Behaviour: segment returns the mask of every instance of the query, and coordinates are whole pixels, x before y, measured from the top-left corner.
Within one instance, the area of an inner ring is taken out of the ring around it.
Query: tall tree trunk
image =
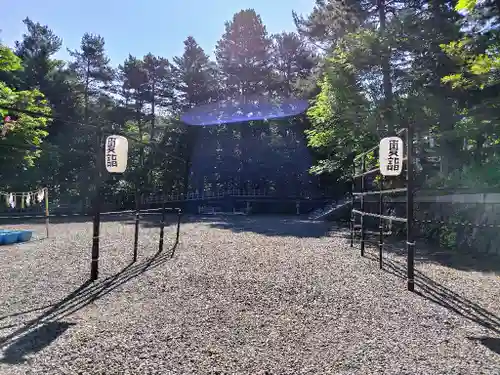
[[[441,78],[451,73],[449,57],[441,50],[440,44],[446,42],[442,38],[446,31],[441,31],[443,22],[446,18],[445,12],[442,8],[442,2],[437,0],[432,0],[429,5],[432,15],[433,27],[436,33],[436,39],[431,45],[431,50],[435,57],[436,68],[434,72],[435,75],[433,85],[440,101],[438,117],[439,131],[443,133],[449,133],[454,129],[455,123],[455,114],[453,106],[453,101],[446,87],[441,87]],[[447,174],[458,166],[460,160],[456,152],[461,149],[460,141],[450,139],[449,137],[445,136],[441,138],[439,153],[441,157],[441,173]]]
[[[143,186],[144,178],[143,174],[144,168],[144,157],[143,134],[144,136],[143,127],[141,109],[143,105],[142,101],[139,101],[136,105],[136,118],[138,126],[139,132],[140,149],[139,152],[139,162],[136,186],[136,200],[137,198],[136,204],[139,205],[141,196],[143,193]],[[136,208],[140,208],[137,205]]]
[[[393,91],[391,77],[391,64],[390,66],[391,54],[390,47],[387,43],[386,34],[386,7],[385,0],[377,0],[381,42],[381,64],[383,79],[384,100],[383,117],[386,123],[385,125],[387,133],[392,135],[395,129],[393,110]]]
[[[152,116],[151,120],[150,139],[151,141],[153,138],[154,132],[156,124],[156,117],[155,113],[156,101],[155,94],[156,96],[156,83],[154,79],[154,77],[152,83],[151,100]]]
[[[154,77],[152,81],[151,96],[151,118],[150,137],[149,141],[152,142],[154,141],[155,122],[156,118],[155,113],[156,97],[155,99],[156,91],[155,83]],[[152,167],[154,164],[154,160],[156,160],[158,156],[157,153],[157,147],[153,147],[155,149],[151,148],[151,154],[148,160],[149,160],[148,167],[146,172],[148,185],[152,186]]]
[[[84,124],[87,130],[88,129],[89,121],[89,97],[90,75],[90,60],[88,60],[87,63],[85,82],[84,93]],[[97,137],[96,145],[97,149],[95,151],[96,158],[95,161],[96,165],[95,166],[95,176],[94,181],[89,180],[92,178],[92,174],[87,174],[86,188],[92,187],[93,182],[97,181],[97,178],[100,178],[100,167],[98,164],[99,159],[98,154],[101,150],[99,150],[100,144],[99,131],[95,136]],[[97,189],[97,186],[94,187]]]
[[[190,178],[190,174],[192,163],[192,156],[198,140],[199,129],[194,127],[188,127],[186,135],[186,144],[184,161],[185,159],[183,182],[183,192],[185,198],[189,191]]]

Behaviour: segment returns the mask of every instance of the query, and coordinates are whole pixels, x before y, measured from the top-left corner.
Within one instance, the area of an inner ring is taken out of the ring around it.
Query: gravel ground
[[[387,253],[385,270],[378,270],[375,249],[369,247],[366,258],[360,258],[358,248],[351,249],[339,230],[329,234],[324,223],[313,223],[291,218],[263,217],[228,217],[185,222],[182,227],[181,241],[172,260],[169,255],[175,232],[174,225],[167,227],[165,253],[156,256],[159,229],[150,225],[141,228],[138,263],[131,264],[134,225],[130,222],[107,222],[102,225],[105,245],[101,253],[101,274],[98,282],[88,284],[91,231],[91,222],[52,224],[53,238],[0,249],[0,374],[381,374],[500,374],[500,279],[498,274],[451,268],[430,261],[418,262],[418,295],[406,292],[404,258],[395,252]],[[43,228],[41,224],[35,227],[42,237]]]

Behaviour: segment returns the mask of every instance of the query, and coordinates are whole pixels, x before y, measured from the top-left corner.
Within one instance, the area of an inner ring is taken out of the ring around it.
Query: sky
[[[0,0],[2,15],[0,39],[4,45],[13,46],[15,41],[21,39],[25,29],[22,20],[27,17],[34,21],[49,26],[63,41],[63,47],[56,57],[63,59],[68,59],[67,47],[72,50],[78,49],[82,35],[86,32],[101,35],[105,39],[108,55],[115,66],[123,62],[129,54],[140,57],[148,53],[169,58],[183,54],[183,42],[188,36],[192,35],[211,57],[217,41],[223,35],[225,22],[232,19],[233,14],[243,9],[253,8],[260,14],[269,33],[277,33],[283,31],[295,31],[292,15],[292,9],[300,14],[308,14],[313,8],[314,0],[144,0],[86,0],[82,1],[54,0]]]

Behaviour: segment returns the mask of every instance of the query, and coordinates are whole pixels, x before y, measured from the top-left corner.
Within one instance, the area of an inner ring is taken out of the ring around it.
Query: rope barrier
[[[29,194],[33,194],[38,193],[42,190],[46,191],[44,190],[48,189],[44,187],[35,190],[23,191],[17,192],[11,191],[7,192],[3,191],[0,190],[0,195],[7,195],[11,194],[16,195]]]
[[[393,221],[406,223],[407,221],[407,219],[393,216],[387,216],[378,214],[370,213],[365,212],[353,209],[352,212],[358,214],[362,216],[368,216],[378,218],[385,220],[388,220]]]
[[[0,216],[0,220],[3,219],[33,219],[40,218],[38,219],[47,218],[47,216],[43,215],[16,215],[18,216],[12,215],[13,216],[8,215],[6,216]],[[58,215],[56,214],[52,214],[48,216],[49,218],[56,217],[66,217],[83,216],[87,216],[89,215],[81,214],[62,214]]]
[[[5,216],[0,216],[0,220],[15,219],[40,219],[48,217],[44,215],[3,215]],[[123,211],[116,211],[104,212],[100,213],[101,216],[122,215],[128,215],[132,216],[136,214],[136,210],[127,210]],[[68,214],[53,214],[49,215],[49,218],[66,217],[92,217],[93,214],[70,213]],[[139,216],[146,215],[162,214],[162,208],[155,209],[151,209],[139,210]],[[175,208],[165,208],[165,212],[170,212],[181,213],[181,209]]]
[[[479,224],[468,222],[449,221],[441,220],[424,220],[414,219],[413,222],[424,224],[454,225],[457,226],[476,228],[500,228],[500,224]],[[351,211],[362,216],[368,216],[373,217],[380,218],[384,220],[389,220],[399,222],[404,222],[408,221],[404,218],[401,218],[390,216],[381,215],[377,214],[364,212],[357,210],[353,210]],[[357,225],[355,229],[361,226]]]
[[[460,226],[466,226],[476,228],[500,228],[500,224],[477,224],[469,222],[448,221],[440,220],[424,220],[414,219],[413,221],[418,223],[427,224],[453,225]]]
[[[360,192],[353,192],[352,195],[355,196],[361,196],[361,197],[369,195],[373,195],[390,194],[400,193],[407,192],[407,188],[393,188],[395,189],[390,189],[374,191]]]

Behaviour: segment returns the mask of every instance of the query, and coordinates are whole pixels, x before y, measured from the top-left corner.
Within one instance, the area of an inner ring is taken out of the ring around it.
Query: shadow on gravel
[[[270,236],[294,237],[307,238],[320,238],[326,236],[329,232],[332,225],[331,223],[311,221],[305,218],[291,216],[287,217],[279,216],[261,216],[215,216],[205,221],[211,226],[209,227],[228,230],[238,233],[241,232],[252,232],[263,235]]]
[[[500,255],[469,252],[447,249],[432,245],[423,241],[417,241],[416,246],[416,257],[421,261],[434,263],[458,270],[469,271],[492,272],[500,275]],[[393,238],[384,238],[384,252],[389,252],[401,255],[406,255],[405,240]],[[378,247],[378,238],[373,237],[369,237],[366,242],[373,246]],[[355,246],[359,247],[359,236],[356,237]]]
[[[26,361],[25,356],[30,353],[36,353],[48,346],[67,330],[77,323],[59,322],[49,322],[43,324],[27,334],[23,336],[8,347],[3,354],[2,362],[8,364],[20,364]]]
[[[261,215],[241,216],[221,215],[199,216],[191,215],[182,217],[182,223],[204,223],[213,228],[229,230],[236,232],[252,232],[268,236],[300,237],[301,238],[320,238],[326,236],[331,229],[333,223],[309,220],[305,217],[291,215],[287,216]],[[79,223],[91,223],[92,216],[78,216],[50,217],[50,226],[54,227],[51,232],[57,231],[58,224]],[[135,225],[135,216],[132,212],[125,214],[101,214],[101,222],[117,222],[127,225]],[[21,224],[26,226],[33,225],[44,225],[44,218],[27,218],[8,219],[0,218],[0,225],[10,225]],[[155,228],[160,226],[161,213],[143,215],[140,221],[141,226],[147,228]],[[167,213],[165,220],[165,226],[174,225],[177,220],[177,214]]]
[[[500,338],[486,337],[469,337],[468,339],[472,341],[477,341],[495,353],[500,355]]]
[[[178,237],[169,252],[158,252],[148,259],[138,263],[130,263],[116,274],[95,282],[87,281],[71,293],[58,302],[51,305],[3,316],[0,320],[25,314],[47,308],[48,309],[35,318],[23,323],[21,327],[7,335],[0,338],[0,349],[3,353],[3,357],[0,357],[0,362],[11,364],[24,362],[26,355],[40,351],[68,329],[71,324],[61,321],[65,318],[80,310],[102,297],[110,293],[122,285],[139,276],[148,270],[161,266],[175,255],[175,251],[178,245]]]
[[[460,295],[448,288],[438,283],[419,271],[415,269],[415,283],[416,287],[415,294],[429,301],[437,304],[497,334],[500,334],[500,317],[490,312],[474,302]],[[399,278],[406,280],[406,265],[396,261],[384,259],[383,269],[387,272]],[[378,262],[378,257],[365,253],[365,257]]]
[[[0,316],[0,321],[4,320],[8,318],[14,317],[27,314],[34,312],[41,311],[46,309],[52,306],[53,305],[46,305],[36,308],[30,309],[15,313],[2,316]],[[0,329],[6,328],[4,327],[0,327]]]

